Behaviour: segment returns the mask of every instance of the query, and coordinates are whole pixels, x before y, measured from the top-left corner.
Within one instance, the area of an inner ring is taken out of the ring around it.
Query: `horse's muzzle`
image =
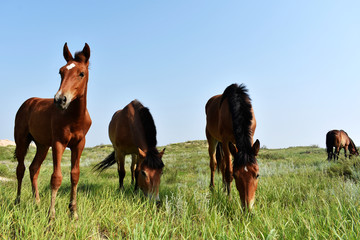
[[[55,95],[54,100],[55,105],[59,108],[63,110],[65,110],[68,106],[68,102],[67,104],[68,98],[67,100],[66,96],[59,96]]]

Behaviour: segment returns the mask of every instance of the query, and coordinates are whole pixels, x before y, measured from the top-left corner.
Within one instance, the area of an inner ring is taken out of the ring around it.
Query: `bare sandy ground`
[[[0,146],[15,146],[15,142],[10,140],[4,139],[5,140],[0,140]]]

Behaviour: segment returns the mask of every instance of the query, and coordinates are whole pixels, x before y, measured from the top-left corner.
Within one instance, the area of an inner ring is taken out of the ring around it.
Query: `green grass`
[[[147,201],[141,193],[134,193],[131,183],[130,158],[126,161],[126,174],[123,190],[118,191],[118,177],[115,165],[101,174],[92,172],[92,167],[112,152],[111,146],[101,146],[85,149],[82,156],[80,181],[78,187],[78,212],[80,217],[78,221],[70,220],[68,208],[70,189],[70,152],[66,150],[62,163],[63,180],[56,202],[56,218],[49,226],[47,216],[50,200],[50,177],[52,173],[51,151],[43,164],[39,178],[39,189],[42,202],[38,206],[33,202],[28,170],[26,172],[23,183],[21,202],[19,206],[13,205],[16,194],[16,181],[0,182],[0,239],[190,239],[360,239],[360,188],[359,184],[360,168],[359,158],[354,158],[350,160],[341,158],[338,162],[328,162],[325,150],[315,146],[307,147],[296,147],[285,149],[261,149],[259,155],[260,178],[256,198],[255,209],[250,213],[243,213],[240,207],[239,195],[233,183],[231,200],[226,196],[222,190],[220,173],[216,175],[216,186],[213,192],[208,189],[210,174],[206,141],[193,141],[191,142],[167,145],[164,157],[165,166],[160,189],[162,204],[158,209],[153,202]],[[12,160],[14,147],[0,147],[0,176],[15,179],[16,162]],[[25,163],[28,168],[36,150],[31,147]]]

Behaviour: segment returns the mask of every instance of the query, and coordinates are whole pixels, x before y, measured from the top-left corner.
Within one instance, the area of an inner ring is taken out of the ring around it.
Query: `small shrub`
[[[315,144],[314,144],[309,147],[313,148],[319,148],[319,145]]]
[[[15,146],[8,146],[4,147],[0,147],[0,159],[1,161],[10,160],[14,161],[14,156]]]
[[[260,152],[259,154],[259,158],[263,160],[280,160],[285,159],[285,156],[284,155],[280,153],[270,152],[266,152],[264,153]]]
[[[336,177],[338,176],[346,178],[344,179],[349,179],[354,181],[357,182],[360,180],[359,178],[360,174],[360,161],[357,157],[352,159],[346,159],[342,161],[339,161],[335,163],[328,168],[327,173],[332,177]]]
[[[7,176],[9,175],[9,171],[8,166],[4,164],[0,164],[0,176]]]

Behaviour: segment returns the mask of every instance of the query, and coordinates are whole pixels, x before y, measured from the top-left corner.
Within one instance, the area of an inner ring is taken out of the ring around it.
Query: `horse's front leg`
[[[69,207],[70,213],[72,218],[76,220],[78,219],[77,208],[76,197],[77,199],[77,185],[79,180],[80,170],[80,158],[85,145],[85,138],[83,138],[77,145],[71,148],[71,187],[70,200]]]
[[[225,171],[225,177],[227,193],[230,197],[231,187],[231,183],[233,179],[233,169],[232,164],[230,151],[229,146],[229,142],[223,142],[222,146],[223,146],[224,155]]]
[[[347,157],[348,146],[344,146],[344,150],[345,160]]]
[[[131,182],[132,186],[134,184],[135,176],[135,167],[137,163],[137,154],[132,154],[131,157],[132,155],[132,160],[130,168],[131,174]]]
[[[51,177],[51,201],[49,210],[48,215],[50,220],[55,218],[55,202],[57,193],[62,181],[61,164],[61,159],[66,146],[59,142],[55,142],[52,147],[53,163],[53,173]]]

